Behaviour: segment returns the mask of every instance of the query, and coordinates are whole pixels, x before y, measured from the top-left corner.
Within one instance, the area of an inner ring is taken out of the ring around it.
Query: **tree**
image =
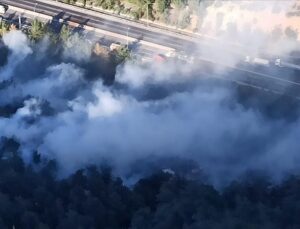
[[[176,7],[180,8],[184,7],[187,3],[187,0],[172,0],[172,3],[175,4]]]
[[[183,29],[189,26],[191,21],[190,12],[188,10],[184,10],[181,14],[178,20],[178,24],[181,29]]]
[[[46,28],[45,24],[40,21],[36,19],[34,19],[34,22],[33,20],[32,25],[29,31],[29,35],[30,39],[36,41],[40,40],[44,36],[46,32]]]
[[[72,33],[70,28],[66,25],[64,24],[61,29],[60,32],[60,39],[64,42],[66,42],[68,40]]]
[[[294,29],[293,29],[290,27],[289,27],[285,29],[285,35],[292,40],[297,40],[298,35],[298,31]]]
[[[165,12],[165,10],[169,8],[171,3],[171,0],[156,0],[157,8],[159,13],[161,13],[161,14]]]
[[[103,4],[102,2],[102,7],[105,9],[109,9],[109,10],[113,9],[116,3],[116,1],[114,0],[104,0]]]
[[[6,33],[9,31],[10,25],[6,22],[2,20],[0,23],[0,35],[1,37]]]
[[[127,46],[122,46],[114,50],[117,64],[121,63],[126,60],[129,59],[130,59],[131,55],[130,51]]]

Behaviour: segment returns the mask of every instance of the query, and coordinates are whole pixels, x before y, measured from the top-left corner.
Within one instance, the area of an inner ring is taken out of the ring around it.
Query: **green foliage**
[[[172,0],[156,0],[157,8],[158,8],[158,12],[162,14],[163,13],[170,7],[171,1]]]
[[[114,51],[115,53],[116,61],[117,63],[121,63],[126,60],[129,59],[130,59],[131,55],[130,51],[127,46],[122,46],[118,48]]]
[[[115,7],[120,7],[120,1],[118,0],[96,0],[92,2],[95,4],[93,5],[101,7],[104,9],[108,9],[111,10],[117,8]]]
[[[178,26],[182,29],[183,29],[189,26],[191,20],[190,13],[189,11],[185,10],[180,16],[178,20]]]
[[[6,33],[9,31],[10,25],[6,22],[2,20],[0,24],[0,37],[1,37]]]
[[[131,14],[135,20],[136,20],[140,19],[141,15],[140,16],[140,11],[134,11],[132,12],[131,13]]]
[[[109,10],[113,9],[116,3],[116,1],[114,0],[107,0],[103,1],[103,2],[101,6],[104,8],[102,9],[109,9]]]
[[[202,0],[122,0],[80,0],[85,7],[87,3],[92,6],[96,6],[106,10],[111,10],[115,12],[113,13],[119,14],[121,13],[131,15],[136,21],[142,18],[154,21],[155,20],[159,20],[162,22],[169,24],[174,24],[178,26],[183,29],[189,26],[191,21],[190,19],[190,15],[185,14],[177,21],[171,22],[169,16],[172,9],[171,4],[178,9],[183,10],[185,6],[189,6],[190,8],[189,14],[193,11],[198,13],[199,9],[206,5],[208,6],[215,1],[208,1],[211,3],[207,3]],[[126,7],[126,1],[134,6],[130,7],[131,8]],[[66,3],[74,4],[75,1],[65,0]]]
[[[270,185],[266,177],[248,174],[244,179],[238,182],[233,182],[219,191],[212,186],[199,180],[187,179],[183,176],[160,172],[141,179],[130,188],[124,185],[121,179],[113,176],[110,168],[106,166],[98,167],[93,166],[77,171],[68,177],[61,179],[56,179],[57,167],[55,161],[46,161],[35,151],[32,165],[25,165],[19,154],[19,144],[12,139],[0,139],[0,228],[7,228],[96,228],[129,228],[133,229],[172,228],[184,228],[195,229],[201,228],[224,229],[240,228],[251,229],[266,229],[299,228],[300,224],[299,214],[300,192],[300,177],[290,177],[280,184]]]
[[[68,26],[64,24],[61,29],[60,32],[60,38],[63,42],[67,42],[67,41],[70,37],[72,34],[71,30]]]
[[[34,19],[34,21],[32,23],[30,30],[29,29],[29,34],[28,34],[30,39],[36,41],[41,40],[39,39],[43,38],[47,31],[46,25],[42,22],[36,19]]]
[[[181,8],[185,6],[186,4],[187,6],[188,0],[172,0],[172,2],[176,7]]]

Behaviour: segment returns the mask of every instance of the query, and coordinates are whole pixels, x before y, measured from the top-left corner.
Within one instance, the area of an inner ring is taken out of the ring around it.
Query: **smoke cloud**
[[[291,51],[300,51],[299,41],[300,37],[297,33],[300,31],[299,22],[299,18],[294,14],[299,6],[299,1],[295,0],[287,1],[265,0],[255,1],[245,1],[202,1],[199,6],[200,10],[198,14],[199,21],[197,31],[202,35],[214,38],[198,46],[198,52],[203,56],[210,59],[233,66],[237,64],[247,56],[256,57],[275,56],[279,56],[284,59],[289,59],[289,55]],[[203,7],[203,5],[208,5],[208,7]]]
[[[8,46],[9,49],[11,49],[13,54],[9,57],[7,66],[5,68],[1,70],[0,77],[0,83],[1,81],[9,79],[12,75],[12,71],[17,64],[21,61],[28,55],[33,52],[29,46],[28,47],[28,42],[25,34],[23,34],[19,31],[13,31],[13,32],[6,34],[3,38],[4,44]]]
[[[4,37],[4,43],[10,51],[8,61],[0,70],[0,114],[6,113],[0,116],[0,137],[15,138],[20,144],[20,152],[29,164],[32,153],[36,151],[44,158],[57,160],[62,175],[67,175],[82,167],[108,161],[113,167],[115,172],[122,175],[130,173],[135,162],[142,161],[146,164],[149,158],[177,158],[194,160],[205,171],[214,183],[226,182],[236,178],[249,170],[261,170],[272,175],[275,179],[279,179],[287,173],[298,172],[300,161],[298,137],[300,129],[300,122],[298,114],[298,105],[293,108],[296,112],[296,118],[290,120],[284,117],[274,118],[268,116],[256,106],[245,106],[240,100],[237,86],[229,83],[218,82],[195,67],[187,64],[174,65],[174,63],[141,65],[127,63],[118,67],[114,84],[106,87],[101,78],[89,78],[87,65],[79,64],[82,60],[89,62],[91,54],[86,46],[79,46],[84,50],[83,55],[76,55],[81,52],[71,45],[67,45],[61,54],[50,47],[41,49],[29,43],[24,34],[20,32],[11,32]],[[12,112],[2,112],[8,107],[13,107]],[[78,59],[70,58],[75,56],[81,57]]]

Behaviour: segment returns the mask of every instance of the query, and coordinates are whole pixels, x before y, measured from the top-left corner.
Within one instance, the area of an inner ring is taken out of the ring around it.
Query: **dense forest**
[[[33,161],[32,165],[26,165],[18,153],[18,144],[14,139],[1,138],[0,183],[0,228],[26,228],[31,229],[64,228],[112,228],[157,229],[172,228],[199,229],[203,228],[218,229],[253,228],[274,229],[278,228],[293,229],[300,227],[299,215],[300,211],[300,179],[295,176],[291,176],[279,184],[270,184],[265,176],[249,175],[246,179],[234,182],[221,189],[217,189],[203,180],[195,179],[168,171],[158,170],[152,174],[141,179],[132,185],[124,185],[121,178],[113,176],[110,168],[106,166],[96,167],[89,167],[79,170],[69,177],[62,178],[57,174],[55,161],[43,161],[38,154],[33,154]]]

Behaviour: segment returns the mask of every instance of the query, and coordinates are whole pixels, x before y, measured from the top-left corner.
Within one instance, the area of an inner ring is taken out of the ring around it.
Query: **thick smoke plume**
[[[41,44],[31,45],[22,32],[12,32],[4,36],[3,41],[9,50],[6,63],[0,68],[0,137],[14,138],[21,144],[20,152],[29,164],[32,153],[36,151],[44,158],[57,160],[61,173],[67,175],[82,167],[107,161],[112,165],[116,173],[124,175],[130,173],[133,165],[138,161],[142,161],[146,164],[150,157],[190,159],[198,163],[214,182],[229,181],[249,170],[260,170],[270,174],[277,179],[290,172],[298,172],[300,160],[298,139],[300,128],[300,121],[298,116],[291,121],[282,117],[278,118],[271,118],[255,106],[248,107],[239,102],[236,86],[229,84],[217,83],[189,65],[181,64],[177,67],[171,64],[133,65],[129,63],[118,67],[114,85],[105,86],[103,80],[104,74],[97,72],[99,76],[91,78],[89,71],[91,54],[85,45],[80,46],[84,51],[68,49],[74,46],[66,46],[62,53],[53,51],[45,39]],[[69,58],[75,54],[78,58]],[[84,53],[79,58],[79,53]],[[38,47],[44,45],[43,49]]]
[[[198,6],[199,10],[199,23],[197,30],[200,34],[213,39],[199,45],[198,50],[204,57],[212,59],[221,63],[232,65],[236,65],[239,61],[244,59],[246,55],[253,57],[278,56],[284,59],[288,59],[291,51],[300,50],[299,42],[300,38],[299,34],[299,19],[297,15],[297,11],[299,4],[299,0],[281,1],[274,0],[244,1],[201,1]],[[192,10],[196,6],[190,6]]]

